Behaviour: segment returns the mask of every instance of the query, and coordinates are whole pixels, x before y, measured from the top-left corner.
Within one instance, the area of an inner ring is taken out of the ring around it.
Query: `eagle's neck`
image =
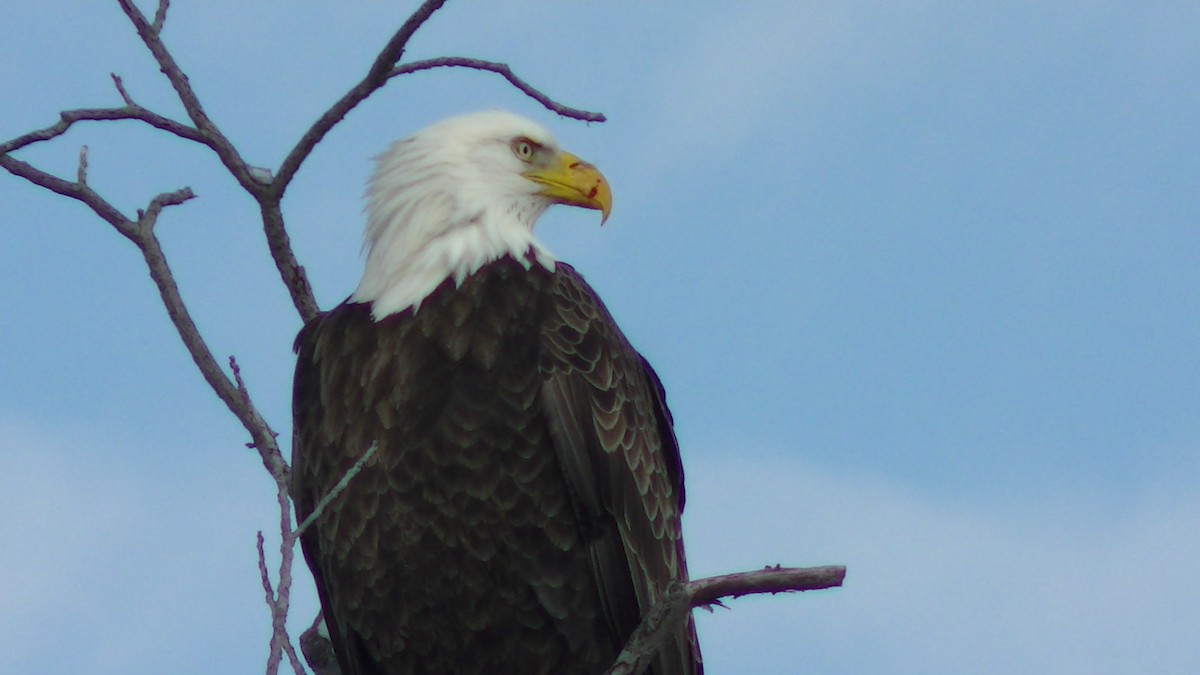
[[[423,181],[419,178],[401,186],[382,186],[376,179],[368,189],[368,220],[365,245],[368,251],[364,274],[350,301],[371,303],[373,317],[377,320],[410,309],[419,310],[422,301],[447,279],[453,279],[457,285],[488,263],[506,256],[512,257],[528,267],[537,264],[552,270],[555,258],[532,236],[533,225],[547,206],[545,202],[532,196],[506,198],[480,190],[474,193],[464,188],[464,183],[451,184],[431,176]]]

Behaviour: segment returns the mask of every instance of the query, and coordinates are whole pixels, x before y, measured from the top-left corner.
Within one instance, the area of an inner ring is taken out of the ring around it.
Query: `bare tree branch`
[[[667,638],[681,626],[689,612],[695,607],[718,603],[722,597],[737,597],[750,594],[790,592],[824,589],[842,585],[846,569],[841,566],[806,568],[784,568],[777,566],[757,571],[732,574],[689,581],[672,583],[664,594],[645,616],[606,675],[638,675],[646,669]]]
[[[402,55],[409,39],[446,1],[428,0],[405,22],[380,53],[365,78],[337,102],[308,130],[284,160],[272,180],[263,180],[260,173],[242,159],[234,146],[206,114],[187,78],[159,37],[169,4],[166,0],[161,0],[153,23],[148,22],[131,0],[117,0],[174,88],[195,127],[189,126],[153,112],[137,104],[128,93],[121,78],[113,73],[114,84],[125,105],[120,108],[82,109],[62,112],[58,123],[0,144],[0,155],[7,154],[31,144],[58,137],[79,121],[135,120],[211,148],[241,186],[259,201],[269,250],[284,283],[302,320],[307,321],[319,312],[307,275],[292,251],[280,208],[280,200],[299,167],[326,133],[351,110],[391,78],[403,74],[442,67],[462,67],[494,72],[503,76],[518,89],[558,114],[586,121],[605,121],[602,114],[575,109],[556,102],[518,77],[506,64],[459,57],[450,57],[420,61],[398,67],[392,66]]]
[[[688,581],[691,607],[713,604],[718,604],[721,598],[735,598],[753,594],[772,594],[818,590],[841,586],[845,578],[846,568],[839,565],[804,568],[786,568],[776,565],[760,570],[716,576]]]
[[[139,225],[143,227],[148,231],[153,228],[161,212],[165,207],[179,205],[195,196],[189,188],[185,188],[173,192],[160,194],[152,199],[146,210],[137,210]]]
[[[290,609],[290,593],[293,579],[292,574],[295,552],[294,538],[289,534],[292,523],[291,518],[291,504],[289,488],[290,482],[277,482],[277,500],[280,516],[279,528],[281,533],[279,575],[278,589],[273,603],[271,607],[273,616],[272,625],[277,644],[283,649],[297,675],[305,675],[300,659],[293,645],[287,629],[286,622]],[[274,672],[268,669],[268,675]]]
[[[140,246],[153,279],[158,287],[165,307],[181,338],[201,373],[214,391],[251,435],[252,445],[259,453],[264,465],[277,481],[286,481],[287,469],[277,445],[274,433],[253,404],[243,397],[237,388],[223,372],[202,338],[183,301],[157,237],[148,231]],[[146,216],[150,216],[155,207],[153,203]]]
[[[260,576],[266,595],[266,602],[271,613],[272,631],[266,673],[270,675],[277,673],[284,654],[288,657],[289,663],[298,675],[305,675],[299,658],[293,646],[287,630],[286,622],[290,608],[290,595],[295,550],[291,527],[290,470],[277,449],[273,455],[279,461],[273,468],[268,466],[269,471],[276,480],[277,500],[280,515],[279,530],[281,534],[280,549],[279,578],[278,587],[273,589],[266,565],[262,532],[258,532],[258,548]],[[229,356],[229,362],[238,393],[247,405],[251,405],[251,399],[235,357]],[[272,439],[277,435],[267,427]],[[253,447],[254,443],[246,444]]]
[[[189,81],[159,37],[161,24],[157,30],[131,0],[116,0],[133,24],[143,42],[154,57],[160,68],[171,84],[201,137],[200,141],[212,149],[236,180],[249,192],[256,195],[261,186],[252,176],[248,166],[233,145],[208,116],[191,86]],[[166,10],[161,1],[155,21],[160,16],[165,19]]]
[[[272,615],[273,628],[270,640],[267,667],[267,673],[277,672],[282,658],[282,648],[278,644],[279,634],[274,628],[274,624],[276,612],[275,594],[267,564],[265,553],[265,542],[263,533],[260,529],[256,535],[256,547],[259,573],[266,603]]]
[[[200,334],[185,305],[154,227],[164,208],[181,204],[195,196],[188,187],[156,196],[132,218],[128,217],[88,186],[88,146],[82,146],[74,182],[54,176],[12,156],[15,151],[62,135],[78,122],[133,120],[210,148],[234,178],[259,203],[268,249],[300,315],[306,322],[319,312],[310,284],[291,247],[280,205],[287,186],[311,151],[348,112],[397,75],[440,67],[465,67],[499,73],[521,91],[561,115],[589,121],[604,121],[604,115],[574,109],[557,103],[516,76],[507,65],[458,57],[420,61],[397,67],[412,36],[447,0],[427,0],[407,19],[375,59],[365,77],[313,124],[283,161],[275,175],[248,164],[205,111],[188,78],[160,38],[170,6],[169,0],[159,0],[152,22],[130,0],[116,0],[179,97],[192,126],[156,113],[136,103],[117,74],[111,76],[123,107],[64,110],[56,123],[0,144],[0,167],[34,184],[84,204],[139,248],[166,310],[181,339],[207,383],[247,430],[262,462],[276,483],[281,535],[278,584],[272,585],[261,532],[258,538],[259,572],[272,618],[272,640],[267,673],[276,673],[285,655],[296,674],[305,672],[286,632],[296,539],[374,454],[374,444],[305,521],[292,531],[289,489],[290,469],[278,446],[276,435],[254,405],[235,359],[229,358],[231,377],[223,371]]]
[[[285,183],[278,180],[264,182],[259,179],[260,172],[243,160],[236,148],[208,116],[184,73],[159,37],[169,4],[166,0],[161,0],[153,23],[148,22],[146,18],[131,0],[117,0],[174,89],[195,127],[193,137],[188,138],[211,148],[236,181],[259,202],[263,212],[264,230],[273,259],[298,312],[305,321],[316,315],[318,308],[306,275],[293,254],[283,223],[279,202]],[[129,107],[130,102],[119,79],[114,77],[118,90]]]
[[[194,129],[175,121],[157,114],[127,100],[127,106],[120,108],[82,109],[62,111],[59,122],[46,128],[33,131],[11,140],[0,144],[0,155],[10,153],[35,143],[50,140],[64,133],[77,122],[86,121],[136,120],[188,140],[204,143],[203,137]],[[119,89],[123,97],[127,97],[123,89]]]
[[[287,467],[277,446],[273,432],[248,398],[243,398],[236,385],[223,372],[202,338],[183,301],[164,253],[154,231],[154,226],[164,207],[181,204],[195,196],[190,189],[186,188],[156,196],[135,220],[127,217],[82,181],[69,182],[34,167],[7,154],[0,154],[0,166],[14,174],[61,195],[81,202],[136,245],[142,252],[151,276],[157,287],[167,313],[198,368],[210,386],[248,431],[266,467],[277,480],[287,481]]]
[[[286,603],[281,606],[279,600],[280,596],[287,598],[287,593],[281,588],[278,593],[272,587],[266,561],[264,536],[261,530],[257,532],[256,541],[260,579],[264,591],[266,603],[271,611],[273,628],[269,646],[269,653],[266,671],[269,675],[277,673],[285,653],[296,675],[307,675],[288,636],[285,625],[287,613]]]
[[[295,173],[314,148],[334,126],[342,120],[346,114],[388,81],[392,67],[402,56],[409,40],[416,31],[439,9],[445,4],[446,0],[426,0],[405,22],[389,41],[376,58],[365,77],[344,95],[314,123],[285,158],[276,173],[276,178],[272,186],[274,195],[282,196]]]
[[[230,370],[234,378],[237,389],[243,400],[249,402],[250,398],[249,392],[241,375],[241,370],[235,357],[231,355],[229,359]]]
[[[96,214],[115,228],[119,233],[136,243],[141,235],[141,228],[140,224],[127,218],[114,206],[105,200],[84,182],[71,182],[43,171],[8,154],[0,153],[0,165],[11,173],[62,196],[78,201],[89,207]],[[191,197],[190,189],[187,194]]]
[[[261,216],[267,245],[281,278],[291,297],[294,306],[305,324],[316,316],[320,311],[305,270],[294,254],[284,222],[280,202],[281,196],[274,194],[264,194],[259,200]],[[272,185],[278,184],[278,176]]]
[[[606,117],[601,113],[587,111],[566,106],[558,103],[517,76],[507,64],[462,57],[442,57],[412,62],[393,68],[389,74],[390,78],[430,69],[446,67],[459,67],[492,72],[501,75],[519,90],[540,103],[549,110],[563,116],[587,122],[606,122]]]

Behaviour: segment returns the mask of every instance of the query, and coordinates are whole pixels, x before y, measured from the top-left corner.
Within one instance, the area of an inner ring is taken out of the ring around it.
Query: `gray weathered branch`
[[[553,100],[517,76],[507,64],[462,57],[442,57],[417,61],[394,67],[389,74],[389,78],[437,68],[465,68],[491,72],[501,75],[513,86],[551,111],[563,116],[587,122],[606,122],[606,117],[601,113],[587,111],[563,105]]]
[[[258,531],[256,537],[256,545],[260,578],[265,595],[265,600],[272,613],[272,632],[266,672],[276,674],[285,653],[296,675],[306,675],[304,668],[291,642],[286,626],[288,593],[281,581],[279,590],[273,589],[265,555],[264,537],[262,531]],[[286,568],[291,570],[290,561]],[[281,606],[280,597],[284,600]]]
[[[776,566],[757,571],[738,573],[674,583],[645,616],[606,675],[638,675],[646,669],[667,638],[675,633],[693,608],[718,603],[721,598],[756,594],[807,591],[841,586],[845,576],[845,567],[833,566],[806,568],[784,568]]]

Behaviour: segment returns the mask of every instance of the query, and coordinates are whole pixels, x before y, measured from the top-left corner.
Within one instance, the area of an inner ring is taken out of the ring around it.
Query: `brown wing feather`
[[[543,325],[542,364],[547,378],[542,390],[554,442],[583,530],[594,534],[588,540],[590,556],[608,620],[622,640],[628,637],[671,580],[688,578],[679,522],[684,502],[683,472],[670,415],[660,381],[647,362],[630,345],[594,292],[570,266],[558,263],[551,308]],[[703,672],[691,620],[667,645],[651,670],[658,675],[691,675]],[[603,528],[607,518],[616,523],[616,530]]]

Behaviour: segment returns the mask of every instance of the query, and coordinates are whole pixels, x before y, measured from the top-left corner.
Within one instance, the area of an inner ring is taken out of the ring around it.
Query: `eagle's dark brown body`
[[[295,389],[294,498],[302,520],[373,443],[377,452],[301,538],[344,675],[431,673],[513,675],[603,674],[661,590],[673,579],[687,577],[678,517],[683,507],[683,476],[670,418],[657,377],[619,331],[594,293],[570,267],[559,263],[554,273],[507,257],[486,265],[456,288],[447,281],[413,312],[409,310],[374,322],[368,304],[344,304],[314,320],[299,334]],[[666,646],[652,671],[658,675],[691,675],[702,672],[691,623]]]

